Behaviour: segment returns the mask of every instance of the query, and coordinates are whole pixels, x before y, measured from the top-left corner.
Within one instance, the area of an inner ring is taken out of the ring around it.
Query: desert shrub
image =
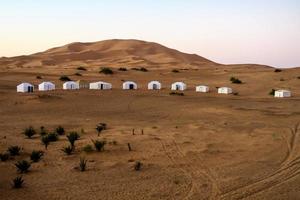
[[[108,75],[113,74],[113,73],[112,69],[111,69],[107,67],[104,67],[100,69],[99,73],[102,73]]]
[[[20,161],[19,160],[16,164],[15,162],[15,166],[17,167],[18,172],[22,173],[26,173],[28,172],[31,165],[28,161],[24,160]]]
[[[62,150],[66,155],[71,155],[73,151],[73,150],[72,146],[66,146],[68,147],[63,147]]]
[[[22,177],[23,176],[19,176],[15,178],[12,180],[12,186],[15,190],[16,189],[22,188],[24,181]]]
[[[79,139],[80,137],[78,133],[76,132],[70,132],[67,136],[67,138],[73,148],[74,148],[75,144],[75,141]]]
[[[282,70],[280,69],[275,69],[274,72],[279,73],[277,72],[282,72]]]
[[[45,147],[46,150],[47,148],[50,143],[50,141],[48,135],[44,135],[46,136],[42,136],[41,141],[44,145]]]
[[[87,153],[94,151],[93,150],[93,149],[92,145],[88,144],[84,146],[82,150]]]
[[[122,67],[117,70],[121,71],[127,71],[127,68]]]
[[[44,126],[41,126],[40,129],[40,135],[43,136],[47,135],[48,133]]]
[[[283,78],[281,78],[280,81],[285,81],[285,79]]]
[[[64,75],[63,75],[58,79],[61,81],[71,81],[71,80],[68,76]]]
[[[36,162],[40,161],[40,160],[44,154],[44,152],[43,151],[39,151],[33,150],[30,156],[31,161]]]
[[[95,140],[91,141],[93,142],[95,148],[98,152],[103,151],[104,151],[104,147],[106,143],[106,141]]]
[[[136,163],[134,165],[134,170],[139,171],[141,170],[142,164],[140,161],[136,161]]]
[[[32,136],[36,134],[36,133],[35,129],[31,126],[29,126],[29,127],[25,129],[23,133],[26,137],[30,139],[31,137],[32,139]]]
[[[55,132],[59,135],[64,135],[65,134],[65,130],[62,126],[58,126],[55,130]]]
[[[141,66],[140,71],[144,72],[148,72],[148,69],[147,69],[143,67],[142,68]]]
[[[274,96],[275,95],[275,91],[277,90],[273,89],[269,92],[269,96],[270,95]]]
[[[80,66],[81,67],[77,67],[77,70],[86,71],[88,70],[84,67]]]
[[[105,130],[106,130],[107,126],[105,123],[99,123],[96,127],[96,128],[98,135],[99,136],[102,131]]]
[[[173,95],[180,96],[184,96],[184,93],[180,92],[171,92],[168,94]]]
[[[53,142],[58,141],[59,137],[58,139],[58,134],[54,132],[50,133],[47,135],[47,136],[50,142]]]
[[[231,77],[230,80],[232,83],[236,84],[240,84],[243,82],[237,78],[233,77]]]
[[[0,160],[3,162],[7,161],[9,158],[9,154],[7,153],[1,153],[0,156]]]
[[[300,79],[300,76],[298,76],[297,79]]]
[[[77,71],[74,75],[78,76],[82,76],[82,74],[78,72]]]
[[[238,92],[234,92],[233,95],[238,96],[240,94]]]
[[[175,73],[179,73],[179,70],[175,69],[173,69],[172,72]]]
[[[7,151],[9,152],[10,156],[15,156],[20,155],[21,147],[17,146],[10,146]]]
[[[42,78],[39,74],[38,76],[37,74],[36,79],[42,79]]]
[[[79,167],[80,171],[82,172],[86,170],[87,162],[88,161],[84,158],[80,158]]]

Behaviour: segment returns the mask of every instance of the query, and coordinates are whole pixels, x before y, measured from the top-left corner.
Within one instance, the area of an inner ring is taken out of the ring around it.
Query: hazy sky
[[[117,38],[122,39],[131,38],[157,42],[172,48],[189,53],[195,53],[221,63],[256,63],[282,67],[300,66],[300,0],[96,0],[0,0],[0,56],[12,56],[32,53],[73,42],[99,41],[100,40]]]

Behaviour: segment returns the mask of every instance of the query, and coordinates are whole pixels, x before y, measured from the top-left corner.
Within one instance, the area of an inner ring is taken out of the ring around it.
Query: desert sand
[[[299,129],[295,128],[300,121],[300,68],[288,69],[276,73],[272,67],[256,65],[221,65],[195,55],[186,54],[152,43],[115,40],[89,44],[76,43],[28,56],[0,59],[0,153],[5,151],[10,145],[18,145],[22,147],[21,155],[0,163],[0,199],[137,199],[267,199],[299,199],[300,169],[300,146]],[[76,131],[81,135],[73,155],[67,156],[60,150],[69,143],[65,136],[60,136],[59,141],[53,143],[45,150],[38,134],[27,140],[21,131],[31,125],[38,130],[41,125],[50,131],[62,124],[67,132]],[[74,80],[82,79],[90,82],[103,80],[113,84],[113,89],[109,91],[92,91],[88,90],[62,91],[62,82],[58,79],[62,75],[67,75]],[[25,181],[24,187],[20,189],[12,189],[11,184],[12,179],[19,175],[14,164],[19,160],[28,159],[32,150],[42,150],[46,153],[40,162],[32,164],[30,171],[22,176]],[[16,94],[16,85],[24,81],[32,83],[36,86],[43,81],[51,81],[56,83],[57,90],[49,92],[35,92],[31,94]],[[83,152],[82,148],[96,139],[104,139],[108,142],[103,152]],[[184,96],[169,96],[171,82],[184,81],[189,87]],[[268,94],[271,89],[290,89],[293,97],[285,99],[276,99]],[[133,80],[139,84],[139,89],[135,91],[123,91],[120,86],[124,80]],[[159,91],[146,91],[147,83],[152,80],[160,80],[164,88]],[[216,93],[216,87],[230,86],[239,95],[220,95]],[[201,84],[210,85],[211,93],[195,93],[195,86]],[[81,173],[77,168],[80,156],[87,159],[87,171]],[[100,66],[111,66],[115,73],[111,76],[98,73]],[[107,123],[108,128],[98,136],[95,127],[100,122]],[[229,80],[232,75],[242,80],[244,84],[232,84]],[[143,163],[141,171],[136,171],[132,168],[137,160]],[[147,67],[148,72],[134,71],[129,68],[138,66]],[[88,71],[77,71],[78,66],[85,66]],[[118,71],[118,67],[127,67],[129,71]],[[128,151],[127,143],[132,145],[132,151]],[[178,69],[180,73],[173,73],[172,69]],[[80,72],[83,76],[75,76],[76,72]],[[135,128],[135,136],[131,133]],[[35,77],[41,76],[42,80]]]

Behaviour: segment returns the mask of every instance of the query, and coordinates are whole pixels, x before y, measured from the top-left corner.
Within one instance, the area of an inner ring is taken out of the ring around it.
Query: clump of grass
[[[71,80],[68,76],[64,75],[63,75],[58,79],[61,81],[71,81]]]
[[[175,69],[173,69],[172,72],[175,73],[179,73],[179,70]]]
[[[277,90],[273,89],[269,92],[269,95],[274,96],[275,95],[275,91]]]
[[[29,127],[25,129],[23,133],[27,138],[31,139],[32,137],[32,135],[33,137],[36,133],[35,129],[31,126],[29,126]]]
[[[107,75],[111,75],[115,72],[111,71],[113,70],[107,67],[104,67],[100,69],[99,73],[102,73]]]
[[[47,136],[50,142],[53,142],[58,141],[59,137],[58,139],[58,134],[54,132],[50,133],[47,135]]]
[[[20,155],[21,147],[17,146],[10,146],[7,151],[9,152],[10,156],[15,156]]]
[[[280,69],[275,69],[274,72],[279,73],[277,72],[282,72],[282,70]]]
[[[233,84],[242,84],[242,81],[237,78],[233,77],[231,77],[230,80]]]
[[[77,67],[77,70],[86,71],[88,70],[84,67],[80,66],[81,67]]]
[[[87,164],[87,160],[84,158],[80,158],[79,167],[80,171],[82,172],[86,171]]]
[[[184,96],[184,93],[180,92],[170,92],[169,95],[182,96]]]
[[[9,158],[9,154],[7,153],[1,153],[0,156],[0,160],[3,162],[7,161]]]
[[[95,148],[98,152],[103,151],[104,151],[104,146],[106,145],[106,141],[96,140],[92,140],[93,143]]]
[[[43,125],[42,127],[41,125],[40,130],[40,135],[43,136],[47,135],[48,133],[48,132]]]
[[[65,134],[65,130],[62,126],[58,126],[55,130],[55,132],[59,135],[64,135]]]
[[[66,146],[68,147],[63,147],[62,150],[66,155],[71,155],[73,153],[73,149],[72,146]]]
[[[136,161],[134,165],[134,170],[136,171],[140,171],[142,167],[142,162],[138,161]]]
[[[93,151],[93,149],[92,145],[88,144],[84,146],[82,150],[87,153],[89,153]]]
[[[44,145],[45,147],[45,149],[47,149],[49,144],[50,144],[50,141],[48,135],[44,135],[46,136],[42,136],[41,141]]]
[[[15,178],[12,180],[12,186],[14,189],[18,189],[23,187],[24,181],[22,177],[23,176],[19,176]]]
[[[67,138],[70,143],[72,148],[76,147],[75,146],[75,141],[77,141],[80,137],[78,133],[76,132],[70,132],[67,136]]]
[[[43,151],[39,151],[33,150],[30,156],[31,161],[34,162],[39,162],[44,154],[44,152]]]
[[[121,67],[117,70],[122,71],[127,71],[127,68]]]
[[[15,165],[17,168],[18,172],[22,173],[26,173],[28,172],[31,165],[30,162],[26,161],[27,160],[23,160],[21,161],[17,161],[19,162],[15,163]]]

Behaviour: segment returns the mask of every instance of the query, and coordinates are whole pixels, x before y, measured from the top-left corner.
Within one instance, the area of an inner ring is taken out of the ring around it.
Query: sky
[[[249,63],[263,64],[278,67],[300,67],[300,0],[294,0],[84,0],[0,0],[0,56],[14,56],[34,53],[73,42],[90,42],[111,39],[139,39],[158,43],[188,53],[195,53],[217,62],[226,64]]]

